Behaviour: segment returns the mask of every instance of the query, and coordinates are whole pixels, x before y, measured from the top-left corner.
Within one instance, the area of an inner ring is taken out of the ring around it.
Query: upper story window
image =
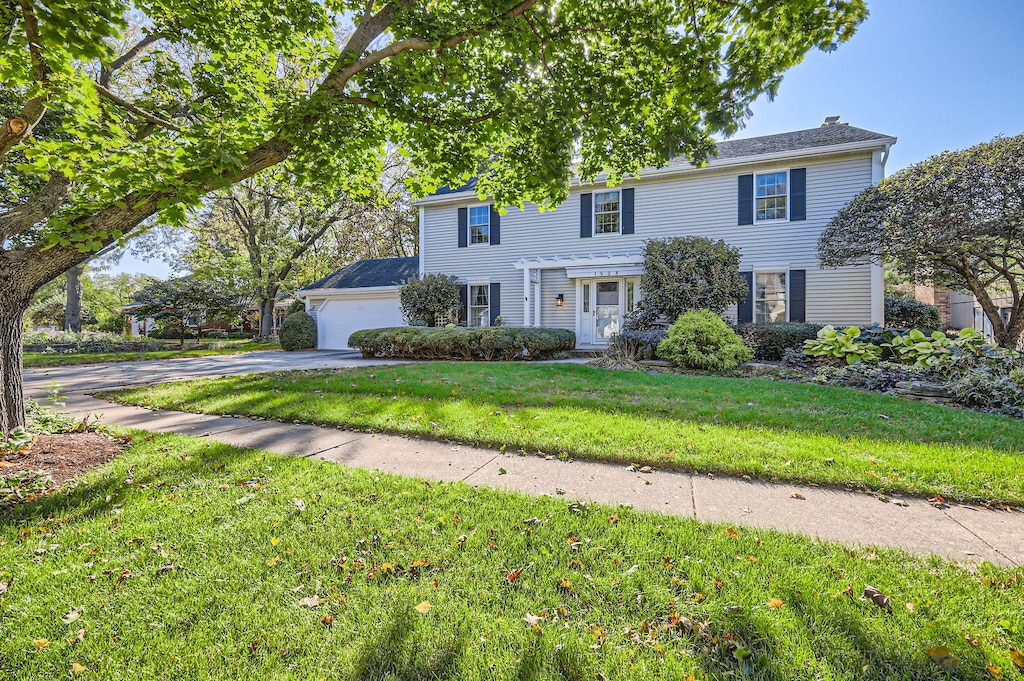
[[[469,230],[470,244],[474,244],[489,243],[490,237],[490,206],[474,206],[469,209],[469,219],[468,224]]]
[[[468,325],[471,327],[484,327],[489,326],[490,316],[490,308],[489,285],[470,285],[468,294]]]
[[[757,221],[787,220],[788,175],[786,171],[759,174],[755,175],[755,219]]]
[[[786,272],[758,272],[756,276],[755,295],[755,322],[761,323],[787,322],[787,312],[786,308],[787,296],[787,279]]]
[[[621,215],[620,194],[618,190],[612,191],[594,193],[594,234],[600,234],[619,233],[621,229]]]

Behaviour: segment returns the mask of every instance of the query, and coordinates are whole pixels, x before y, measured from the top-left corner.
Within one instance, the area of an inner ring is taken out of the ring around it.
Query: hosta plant
[[[858,327],[849,327],[841,331],[830,325],[821,329],[817,334],[817,338],[806,341],[804,345],[804,353],[809,356],[842,361],[849,365],[859,363],[873,363],[878,361],[882,354],[882,349],[878,346],[858,339],[862,330]]]

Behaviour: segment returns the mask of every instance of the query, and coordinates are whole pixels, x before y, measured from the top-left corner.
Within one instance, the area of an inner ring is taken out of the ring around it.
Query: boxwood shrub
[[[283,350],[290,351],[312,349],[316,347],[317,339],[317,331],[315,322],[311,316],[304,311],[298,311],[287,315],[282,323],[279,339]]]
[[[561,329],[544,328],[484,327],[480,328],[407,326],[370,329],[354,332],[349,339],[349,346],[360,350],[364,358],[391,358],[445,360],[451,359],[489,361],[531,360],[542,359],[574,349],[576,341],[574,332]]]
[[[737,333],[742,337],[747,346],[753,350],[755,359],[765,361],[778,361],[782,360],[786,350],[792,348],[803,349],[805,341],[815,339],[823,326],[819,324],[791,322],[783,323],[751,323],[739,325],[736,329]]]

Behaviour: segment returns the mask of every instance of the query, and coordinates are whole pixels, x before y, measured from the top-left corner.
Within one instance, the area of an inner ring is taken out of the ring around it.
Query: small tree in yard
[[[412,326],[422,326],[435,327],[458,321],[458,309],[460,304],[458,279],[453,276],[438,274],[427,274],[421,279],[411,279],[403,285],[400,292],[402,312],[406,322]]]
[[[388,145],[402,149],[420,173],[412,191],[418,195],[479,176],[475,191],[502,206],[522,206],[525,200],[551,206],[568,198],[571,166],[588,183],[605,170],[613,180],[681,155],[700,165],[714,154],[714,135],[735,133],[757,96],[777,89],[784,74],[814,48],[829,50],[850,38],[867,15],[865,0],[632,0],[489,0],[332,0],[197,2],[190,0],[77,0],[73,3],[24,0],[0,6],[0,434],[25,423],[21,362],[22,317],[36,289],[97,253],[158,222],[179,226],[204,197],[281,163],[299,184],[343,193],[357,201],[378,185]]]
[[[152,317],[158,321],[171,322],[180,328],[180,342],[184,345],[187,326],[194,326],[197,330],[197,338],[201,338],[203,326],[211,321],[218,320],[231,323],[237,320],[245,306],[237,295],[212,288],[206,283],[190,278],[174,278],[164,281],[156,282],[140,291],[135,300],[141,305],[132,311],[139,317]]]
[[[1016,348],[1024,332],[1024,135],[994,140],[960,151],[942,153],[902,170],[861,193],[835,216],[819,239],[819,259],[823,267],[889,261],[901,274],[915,281],[973,293],[993,327],[994,339],[1001,347]],[[995,300],[1002,295],[1011,298],[1010,315],[1005,321]]]
[[[705,309],[720,315],[728,305],[740,302],[747,291],[747,284],[739,272],[740,251],[722,241],[714,241],[701,237],[682,237],[647,241],[645,247],[643,295],[631,317],[630,324],[639,329],[651,328],[661,316],[673,321],[687,311]]]

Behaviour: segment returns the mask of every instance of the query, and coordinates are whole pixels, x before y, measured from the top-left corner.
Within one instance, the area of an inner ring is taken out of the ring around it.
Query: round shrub
[[[658,355],[681,367],[692,369],[723,372],[732,370],[753,357],[753,352],[720,316],[708,310],[700,310],[683,313],[669,329],[666,337],[658,346]]]
[[[911,329],[921,329],[934,330],[939,329],[941,322],[940,315],[937,307],[924,303],[912,298],[888,295],[885,298],[885,323],[889,326]]]
[[[317,339],[316,324],[312,317],[304,311],[290,313],[283,321],[280,332],[280,341],[282,349],[288,351],[312,349],[316,347]]]

